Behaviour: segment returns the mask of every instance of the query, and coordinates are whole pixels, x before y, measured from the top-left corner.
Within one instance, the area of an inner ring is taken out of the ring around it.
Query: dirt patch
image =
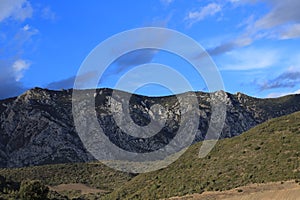
[[[58,192],[67,191],[80,191],[82,195],[83,194],[100,193],[107,193],[108,191],[92,188],[86,185],[82,184],[63,184],[59,185],[50,187],[49,186],[50,190]]]
[[[254,184],[242,187],[237,188],[232,190],[221,192],[205,192],[201,194],[197,194],[189,195],[182,197],[173,197],[168,200],[188,200],[186,199],[193,200],[232,200],[300,200],[300,185],[292,181],[282,183],[281,182],[262,184]]]

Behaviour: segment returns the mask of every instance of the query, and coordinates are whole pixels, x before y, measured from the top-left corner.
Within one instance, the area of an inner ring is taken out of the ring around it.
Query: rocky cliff
[[[12,98],[0,101],[0,167],[16,167],[56,163],[75,162],[84,162],[94,160],[93,156],[86,150],[75,128],[72,112],[72,90],[54,91],[38,88],[34,88],[16,98]],[[169,143],[174,137],[180,126],[180,122],[184,120],[181,116],[183,111],[179,111],[179,104],[176,96],[156,97],[148,97],[137,95],[130,95],[129,108],[130,117],[135,124],[139,126],[145,126],[150,123],[152,119],[159,117],[164,119],[164,126],[158,133],[148,138],[139,138],[128,134],[118,126],[112,112],[123,113],[123,95],[128,95],[128,93],[118,91],[118,95],[112,96],[112,89],[97,89],[96,91],[90,90],[81,91],[83,95],[91,96],[95,97],[95,107],[98,122],[107,137],[116,145],[128,151],[135,152],[150,152],[158,149]],[[241,93],[234,94],[224,93],[226,100],[226,115],[225,124],[221,136],[222,138],[233,137],[269,119],[292,113],[300,110],[300,95],[294,95],[273,99],[260,99],[251,97]],[[211,107],[212,95],[207,93],[197,92],[196,95],[198,100],[199,110],[197,114],[199,121],[199,127],[194,142],[204,140],[211,115]],[[118,110],[111,111],[111,104],[119,104],[113,107]],[[181,94],[182,97],[188,96],[190,93]],[[84,99],[78,99],[76,100],[84,103]],[[83,112],[92,112],[87,110],[83,110]],[[152,105],[162,105],[155,107]],[[131,131],[130,127],[126,130]]]

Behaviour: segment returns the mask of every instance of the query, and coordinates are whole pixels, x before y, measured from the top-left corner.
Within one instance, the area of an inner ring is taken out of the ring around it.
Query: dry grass
[[[205,192],[201,194],[197,194],[189,195],[181,197],[175,197],[167,199],[169,200],[226,200],[300,200],[300,185],[295,183],[294,181],[290,181],[283,183],[279,182],[263,184],[252,184],[247,186],[241,187],[227,191],[221,192]]]

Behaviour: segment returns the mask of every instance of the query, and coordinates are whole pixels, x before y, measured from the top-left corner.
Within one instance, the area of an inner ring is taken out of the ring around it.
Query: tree
[[[0,192],[3,192],[5,187],[6,187],[6,178],[0,175]]]
[[[36,180],[32,180],[34,181],[22,181],[19,192],[20,198],[23,200],[43,200],[47,199],[48,191],[49,193],[49,188],[42,183],[43,182]]]

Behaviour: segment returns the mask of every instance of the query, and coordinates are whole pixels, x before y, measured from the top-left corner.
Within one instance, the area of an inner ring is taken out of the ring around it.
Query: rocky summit
[[[108,89],[86,90],[81,91],[81,98],[72,99],[73,90],[54,91],[38,88],[34,88],[17,97],[0,101],[0,167],[17,167],[60,163],[87,162],[95,159],[86,149],[79,136],[74,124],[72,101],[81,103],[83,105],[87,104],[86,96],[92,97],[95,101],[94,111],[83,108],[82,113],[95,112],[99,125],[109,140],[124,150],[132,152],[151,152],[161,148],[169,143],[176,135],[182,123],[189,124],[194,122],[182,117],[183,113],[195,111],[199,124],[193,142],[204,140],[207,132],[212,114],[211,104],[216,96],[221,95],[226,105],[226,116],[221,138],[234,137],[267,120],[289,114],[300,110],[300,95],[292,95],[279,98],[262,99],[251,97],[241,93],[233,94],[222,92],[210,93],[196,92],[198,110],[188,105],[181,106],[177,96],[149,97]],[[125,96],[130,96],[128,109],[132,123],[143,128],[154,120],[159,119],[165,123],[156,125],[163,127],[155,134],[148,137],[138,137],[127,132],[136,130],[128,125],[126,131],[118,126],[122,124],[130,124],[129,119],[116,119],[114,114],[126,112],[124,105]],[[179,94],[183,99],[192,93]],[[84,119],[79,119],[84,123]]]

